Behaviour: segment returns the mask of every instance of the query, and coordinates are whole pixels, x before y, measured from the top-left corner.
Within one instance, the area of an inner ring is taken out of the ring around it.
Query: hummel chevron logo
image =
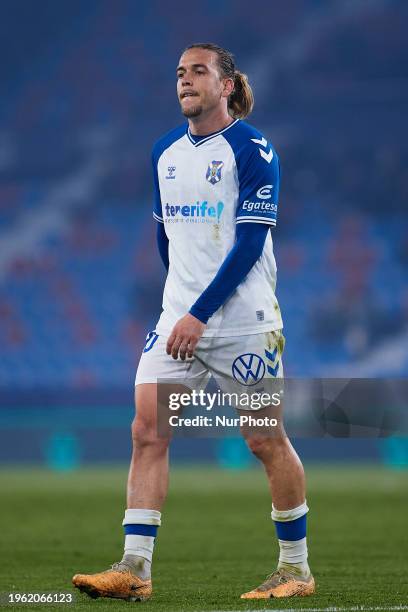
[[[271,148],[270,147],[268,152],[260,148],[259,149],[260,155],[268,162],[266,163],[270,163],[273,157],[273,152]],[[255,143],[260,145],[262,147],[266,148],[268,145],[267,141],[264,137],[261,139],[251,139],[251,141]]]
[[[272,376],[276,377],[279,367],[279,356],[277,354],[277,349],[276,346],[274,350],[272,353],[266,349],[265,350],[265,355],[267,358],[271,363],[271,365],[270,366],[267,362],[267,370]],[[277,357],[278,357],[278,358],[275,364],[274,363]]]

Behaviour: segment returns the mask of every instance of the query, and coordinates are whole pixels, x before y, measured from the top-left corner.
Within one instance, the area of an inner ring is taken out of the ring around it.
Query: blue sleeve
[[[167,271],[169,267],[168,242],[169,244],[168,238],[165,231],[164,224],[162,223],[157,223],[157,230],[156,235],[158,248],[162,261]]]
[[[263,137],[251,139],[251,145],[246,147],[238,159],[239,195],[239,201],[236,213],[236,223],[256,222],[271,225],[276,225],[280,180],[280,167],[278,155]]]
[[[158,175],[157,165],[158,163],[158,156],[155,148],[154,147],[152,155],[153,183],[154,194],[153,215],[154,219],[160,223],[163,223],[162,208]]]
[[[207,323],[209,318],[222,306],[245,278],[261,255],[269,229],[268,225],[261,223],[246,223],[237,226],[236,235],[236,242],[212,281],[192,306],[189,312],[203,323]]]

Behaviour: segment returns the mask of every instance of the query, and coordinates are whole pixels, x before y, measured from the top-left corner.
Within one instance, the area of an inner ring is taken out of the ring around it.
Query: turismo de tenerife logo
[[[194,204],[181,204],[179,205],[166,203],[164,207],[164,222],[212,222],[219,223],[224,207],[224,203],[220,201],[213,205],[209,205],[208,201],[197,202]]]
[[[206,174],[206,177],[207,181],[214,185],[215,184],[221,181],[221,170],[225,162],[221,161],[212,161],[208,166]]]
[[[235,379],[241,384],[251,386],[257,383],[264,377],[265,371],[265,364],[263,360],[259,355],[251,353],[247,353],[242,355],[241,355],[235,359],[232,365],[232,372]]]

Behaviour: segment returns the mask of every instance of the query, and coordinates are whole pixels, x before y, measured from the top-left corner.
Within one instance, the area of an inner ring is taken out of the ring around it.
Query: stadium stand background
[[[406,125],[408,47],[405,30],[408,6],[403,0],[343,3],[317,0],[276,3],[251,3],[211,0],[198,7],[183,0],[174,5],[126,0],[1,1],[0,10],[1,97],[0,104],[0,375],[3,433],[10,442],[27,415],[27,405],[51,408],[27,427],[34,458],[38,447],[32,428],[43,431],[61,398],[91,392],[105,404],[131,403],[133,377],[144,339],[159,317],[164,274],[155,245],[150,167],[150,148],[161,134],[181,122],[175,91],[175,66],[181,50],[192,41],[215,41],[234,51],[238,66],[249,74],[257,101],[251,121],[267,135],[280,154],[283,170],[278,223],[274,238],[278,269],[278,295],[283,313],[286,339],[285,370],[287,376],[405,376],[408,368],[408,240],[407,236],[408,152]],[[60,410],[60,439],[70,442],[68,411]],[[125,428],[131,408],[118,419]]]

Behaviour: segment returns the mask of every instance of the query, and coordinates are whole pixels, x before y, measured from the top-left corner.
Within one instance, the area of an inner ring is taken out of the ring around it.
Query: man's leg
[[[168,485],[168,449],[170,438],[158,436],[157,409],[157,385],[153,383],[136,385],[135,394],[136,414],[131,426],[132,438],[132,452],[127,485],[127,508],[149,508],[160,511],[167,495]]]
[[[137,408],[135,417],[132,423],[132,454],[127,485],[127,506],[123,523],[125,534],[125,542],[123,562],[128,564],[137,575],[143,579],[151,579],[151,566],[154,543],[158,528],[161,523],[161,509],[166,497],[168,488],[168,449],[170,437],[158,434],[157,385],[152,383],[137,385],[135,389],[135,403]]]
[[[239,399],[236,406],[240,416],[277,419],[279,425],[267,431],[247,426],[240,428],[250,448],[263,464],[267,475],[272,497],[272,518],[276,527],[280,549],[278,569],[271,577],[271,581],[267,581],[257,589],[243,595],[244,598],[258,598],[281,597],[311,594],[314,590],[314,582],[307,563],[306,532],[306,520],[305,479],[302,465],[283,429],[282,422],[282,405],[273,403],[269,408],[248,410],[240,407]],[[266,393],[274,400],[275,393],[281,396],[283,377],[282,357],[285,341],[282,330],[274,330],[256,334],[240,336],[215,338],[211,345],[211,352],[206,352],[203,361],[214,375],[223,391],[239,396],[245,391],[244,395],[259,402],[260,396]]]
[[[262,463],[266,473],[274,507],[278,510],[297,507],[305,501],[305,478],[303,466],[294,448],[285,434],[280,435],[274,434],[270,436],[257,433],[244,432],[244,436],[249,447],[253,453]]]
[[[272,574],[260,587],[240,597],[247,598],[261,598],[311,595],[314,591],[314,581],[307,562],[306,523],[306,514],[308,510],[305,497],[305,478],[302,463],[282,428],[270,435],[255,432],[243,429],[243,434],[250,449],[263,464],[267,476],[272,498],[272,518],[275,524],[280,548],[280,553],[277,571]]]
[[[128,479],[127,496],[127,508],[123,522],[125,529],[125,551],[122,561],[113,565],[111,570],[91,575],[76,575],[73,579],[73,584],[93,597],[111,597],[134,600],[145,600],[151,595],[151,581],[150,570],[155,536],[162,517],[160,511],[167,493],[168,483],[168,448],[170,436],[158,436],[157,385],[152,383],[136,385],[135,399],[137,410],[132,426],[132,435],[133,449]]]

